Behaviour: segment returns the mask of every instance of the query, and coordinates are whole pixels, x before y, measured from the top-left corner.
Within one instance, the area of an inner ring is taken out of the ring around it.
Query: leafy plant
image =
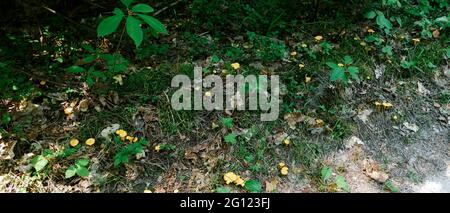
[[[233,119],[231,118],[221,118],[221,123],[226,127],[230,129],[233,127]]]
[[[144,139],[140,139],[140,140],[134,143],[131,143],[118,150],[114,157],[114,166],[116,167],[120,165],[125,163],[129,163],[129,159],[137,154],[141,153],[144,151],[144,147],[148,145],[148,141]],[[116,137],[115,140],[116,142],[121,144],[122,143],[118,137]]]
[[[232,145],[237,143],[237,141],[236,137],[237,137],[235,133],[231,133],[229,134],[224,137],[224,141],[229,144],[233,144]]]
[[[101,21],[97,28],[97,33],[98,37],[103,37],[113,33],[117,30],[122,21],[125,20],[125,27],[126,31],[129,36],[134,42],[136,47],[140,46],[143,40],[143,31],[141,27],[142,21],[150,26],[153,35],[157,35],[157,33],[168,34],[167,30],[163,24],[158,20],[153,17],[145,14],[147,14],[155,11],[150,5],[140,3],[130,7],[134,0],[120,0],[126,8],[126,15],[120,8],[115,8],[112,13],[115,14],[106,18]]]
[[[103,53],[100,51],[95,49],[88,45],[82,45],[82,48],[88,52],[78,59],[77,60],[77,65],[70,66],[67,70],[68,72],[76,74],[83,74],[82,79],[90,86],[94,85],[97,79],[104,81],[111,80],[117,78],[116,76],[123,73],[127,70],[129,62],[119,54],[115,54]],[[108,72],[104,72],[105,69]]]
[[[360,80],[358,76],[359,71],[358,67],[350,65],[353,63],[353,59],[349,56],[348,55],[344,57],[344,61],[343,65],[342,63],[337,64],[332,62],[328,62],[326,63],[331,69],[330,81],[342,81],[346,86],[348,82],[350,78],[351,78],[359,82]]]
[[[386,34],[390,34],[390,30],[391,30],[393,26],[391,22],[385,17],[384,13],[378,10],[373,10],[368,12],[363,16],[368,19],[372,19],[376,18],[376,22],[379,28],[383,30]]]
[[[248,32],[247,34],[250,41],[254,46],[256,50],[256,56],[262,60],[265,61],[270,62],[278,60],[280,60],[285,57],[286,53],[287,53],[287,49],[286,45],[282,41],[272,38],[264,36],[258,35],[256,33],[252,32]]]
[[[65,174],[65,178],[67,179],[77,175],[80,177],[85,177],[89,176],[89,171],[87,168],[89,161],[88,159],[79,159],[81,160],[77,160],[74,165],[70,166],[66,171]]]

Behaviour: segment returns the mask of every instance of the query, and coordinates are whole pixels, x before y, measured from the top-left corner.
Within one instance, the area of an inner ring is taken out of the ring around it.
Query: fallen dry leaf
[[[276,190],[277,188],[278,181],[275,179],[271,180],[273,181],[265,181],[265,191],[268,192],[272,192]]]
[[[371,114],[374,111],[371,109],[366,109],[361,111],[360,111],[357,116],[362,122],[363,120],[363,123],[367,124],[368,119]]]
[[[421,82],[417,82],[417,85],[419,94],[424,95],[429,95],[430,93],[430,91],[424,87],[424,86]]]
[[[412,132],[416,132],[420,129],[419,128],[416,124],[405,122],[402,124],[409,130],[414,131]]]

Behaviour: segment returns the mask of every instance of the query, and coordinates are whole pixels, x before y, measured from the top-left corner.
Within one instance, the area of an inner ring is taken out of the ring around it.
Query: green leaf
[[[393,193],[397,193],[398,192],[398,188],[393,185],[395,184],[391,183],[393,182],[389,180],[384,184],[384,188]]]
[[[340,68],[334,69],[333,68],[330,78],[331,81],[335,81],[340,80],[346,82],[346,78],[345,73],[343,69],[339,67]]]
[[[223,118],[222,116],[221,121],[221,122],[225,127],[229,128],[232,128],[233,126],[233,118]]]
[[[360,80],[358,76],[359,71],[358,67],[353,66],[349,66],[351,67],[348,67],[348,72],[349,72],[351,77],[355,80],[358,81]]]
[[[77,160],[75,164],[79,166],[87,166],[89,164],[89,160],[87,159],[79,159],[81,160]]]
[[[222,186],[215,189],[217,190],[214,190],[218,193],[230,193],[230,188]]]
[[[131,10],[132,12],[137,13],[150,13],[154,11],[154,9],[148,5],[146,4],[136,4]]]
[[[363,16],[368,19],[372,19],[375,18],[376,14],[374,11],[370,11],[368,12]]]
[[[86,80],[86,82],[88,85],[90,87],[94,85],[95,81],[92,77],[87,77]]]
[[[93,55],[89,55],[87,56],[82,60],[86,63],[90,63],[94,61],[97,57]]]
[[[346,55],[345,57],[344,55],[344,63],[347,65],[352,63],[353,62],[353,58],[352,60],[351,56]]]
[[[75,166],[71,166],[66,170],[65,175],[66,180],[67,178],[71,178],[71,177],[75,176],[76,172],[76,168]]]
[[[44,157],[41,155],[39,155],[34,158],[33,158],[31,162],[33,166],[37,172],[41,171],[48,163],[48,160]]]
[[[128,16],[126,22],[126,29],[128,34],[132,39],[137,47],[139,47],[143,40],[143,32],[140,26],[141,22],[137,19],[131,16]]]
[[[322,168],[321,173],[321,177],[323,181],[326,181],[331,177],[332,173],[332,169],[330,167],[326,166]]]
[[[70,67],[66,70],[69,72],[74,73],[82,73],[87,71],[82,67],[75,65]]]
[[[168,34],[168,32],[164,25],[161,22],[154,18],[150,16],[141,14],[137,14],[141,19],[157,32],[160,33],[164,34]]]
[[[245,182],[245,188],[249,191],[255,193],[261,192],[262,188],[262,186],[260,182],[256,180],[249,180]]]
[[[225,142],[231,144],[236,144],[237,141],[236,138],[237,137],[236,134],[232,133],[229,134],[224,137]]]
[[[338,187],[347,192],[350,192],[350,189],[347,183],[344,178],[345,177],[343,177],[339,175],[337,176],[336,177],[335,182]]]
[[[390,56],[394,55],[393,54],[392,50],[392,46],[387,45],[382,48],[382,52]]]
[[[8,113],[4,113],[6,114],[3,114],[1,119],[2,123],[2,125],[8,125],[12,119],[11,115]]]
[[[340,67],[335,63],[331,62],[327,62],[326,65],[333,69],[340,69]]]
[[[117,14],[106,18],[101,21],[97,28],[97,33],[98,37],[102,37],[110,34],[116,31],[120,24],[124,16],[123,12],[120,10],[116,8],[117,10],[113,11]]]
[[[128,8],[130,5],[134,0],[121,0],[122,3]]]
[[[76,174],[81,177],[85,177],[89,176],[89,171],[86,167],[80,166],[76,169]]]
[[[384,14],[378,10],[377,15],[376,21],[379,26],[383,29],[384,29],[386,33],[389,33],[392,28],[392,24],[389,20],[385,18]]]

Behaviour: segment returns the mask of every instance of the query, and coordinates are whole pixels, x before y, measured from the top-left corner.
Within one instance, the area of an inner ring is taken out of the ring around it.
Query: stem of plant
[[[119,41],[115,51],[113,55],[114,60],[113,71],[115,71],[116,61],[116,57],[117,53],[119,50],[123,37],[123,36],[125,32],[125,27],[123,27],[120,38],[119,37]]]

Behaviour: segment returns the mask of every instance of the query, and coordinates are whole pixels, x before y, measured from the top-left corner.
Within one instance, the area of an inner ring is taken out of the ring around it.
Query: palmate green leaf
[[[221,118],[221,122],[224,126],[228,128],[232,128],[233,126],[233,118]]]
[[[131,11],[135,13],[150,13],[154,11],[154,9],[148,5],[146,4],[136,4],[136,5],[132,7]]]
[[[382,52],[390,56],[394,55],[393,54],[392,50],[392,46],[388,45],[387,45],[382,48]]]
[[[128,16],[126,22],[126,29],[127,33],[132,39],[137,47],[139,47],[141,44],[143,40],[143,32],[140,26],[141,24],[141,22],[137,19],[132,16]]]
[[[237,136],[235,135],[237,134],[231,133],[229,134],[224,137],[224,141],[227,143],[232,144],[236,144],[237,140],[236,139]]]
[[[353,66],[349,66],[351,67],[348,67],[348,71],[350,75],[354,80],[359,81],[360,81],[359,77],[358,76],[359,71],[358,67]]]
[[[134,0],[121,0],[122,3],[128,8],[130,5]]]
[[[78,168],[76,170],[76,174],[81,177],[85,177],[89,176],[89,170],[87,168],[82,166],[78,166]]]
[[[164,25],[161,22],[154,18],[150,16],[141,14],[137,14],[137,16],[138,16],[146,23],[157,32],[159,33],[168,34],[168,32]]]
[[[76,172],[76,168],[75,166],[71,166],[66,170],[65,174],[65,178],[67,179],[72,177],[75,176]]]
[[[330,67],[332,69],[339,69],[340,68],[336,63],[330,62],[326,62],[326,65]]]
[[[97,33],[98,37],[102,37],[110,34],[116,31],[122,20],[124,16],[123,12],[120,9],[116,8],[115,8],[113,12],[116,15],[110,16],[101,21],[97,28]]]
[[[343,68],[339,67],[337,69],[333,69],[330,77],[330,80],[333,81],[342,80],[340,81],[346,82],[346,76]]]
[[[351,56],[346,55],[345,57],[344,55],[344,63],[347,65],[352,63],[353,62],[353,58],[352,60]]]

